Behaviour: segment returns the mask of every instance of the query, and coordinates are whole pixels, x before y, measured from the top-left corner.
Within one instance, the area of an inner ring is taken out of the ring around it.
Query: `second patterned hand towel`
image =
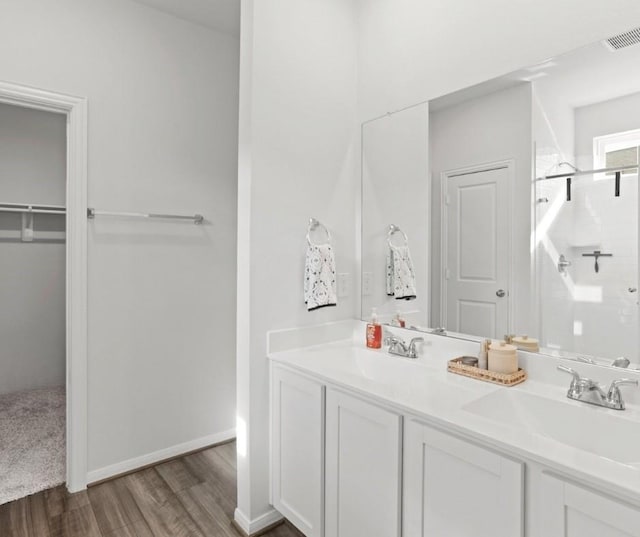
[[[310,311],[324,307],[337,305],[336,272],[334,253],[330,244],[325,244],[319,245],[313,244],[309,244],[307,250],[305,266],[304,293],[304,299],[308,310]]]
[[[386,273],[387,291],[387,295],[393,296],[398,300],[411,300],[416,298],[416,283],[414,270],[408,246],[391,246],[387,258],[387,269]]]

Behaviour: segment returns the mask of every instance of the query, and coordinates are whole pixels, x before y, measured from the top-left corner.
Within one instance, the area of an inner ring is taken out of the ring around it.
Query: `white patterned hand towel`
[[[387,293],[388,296],[394,296],[398,300],[411,300],[416,298],[416,284],[414,270],[408,246],[390,247],[387,259],[387,269],[386,273]]]
[[[309,311],[328,306],[337,306],[336,278],[336,272],[334,254],[331,245],[327,244],[321,245],[310,244],[307,250],[305,268],[304,293],[304,299]]]

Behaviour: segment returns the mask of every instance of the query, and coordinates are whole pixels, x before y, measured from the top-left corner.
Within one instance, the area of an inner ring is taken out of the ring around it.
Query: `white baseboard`
[[[251,521],[236,507],[234,514],[234,520],[239,527],[249,536],[254,534],[282,520],[283,516],[277,511],[273,509]]]
[[[130,459],[95,470],[88,472],[87,479],[89,484],[94,483],[122,474],[174,457],[218,443],[233,439],[236,435],[235,429],[232,429],[173,446],[144,455]]]

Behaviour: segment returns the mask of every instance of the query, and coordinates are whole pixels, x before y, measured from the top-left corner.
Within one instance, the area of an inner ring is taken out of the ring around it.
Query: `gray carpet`
[[[65,481],[65,388],[47,388],[29,391],[0,395],[0,504],[5,503],[59,485]]]

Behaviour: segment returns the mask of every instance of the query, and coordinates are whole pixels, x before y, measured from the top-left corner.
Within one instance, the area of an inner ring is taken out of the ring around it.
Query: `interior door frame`
[[[67,128],[66,183],[66,417],[66,487],[71,492],[83,490],[87,485],[88,455],[88,422],[87,405],[88,395],[87,360],[88,348],[87,325],[87,131],[87,99],[83,98],[0,81],[0,103],[66,115]]]
[[[514,187],[513,183],[515,176],[515,159],[503,160],[443,171],[440,175],[441,187],[441,241],[440,264],[440,317],[442,326],[446,327],[447,313],[447,281],[446,274],[448,254],[447,238],[448,234],[448,211],[447,198],[449,179],[463,175],[467,175],[501,169],[508,169],[507,198],[510,204],[507,212],[508,228],[512,231],[514,219]],[[507,247],[508,256],[507,271],[507,325],[508,333],[512,332],[513,328],[514,296],[513,287],[515,267],[514,253],[514,233],[510,232]]]

